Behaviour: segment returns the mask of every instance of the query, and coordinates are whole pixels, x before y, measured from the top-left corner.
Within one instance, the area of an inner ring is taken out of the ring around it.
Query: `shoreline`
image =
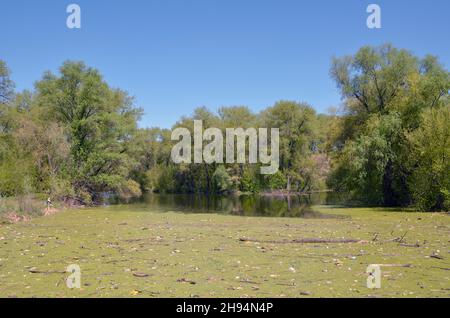
[[[48,207],[42,207],[45,206],[44,200],[39,200],[35,198],[28,199],[27,204],[28,211],[20,210],[20,200],[18,197],[10,198],[0,198],[0,200],[5,200],[7,203],[1,202],[0,208],[0,225],[5,224],[14,224],[24,222],[28,222],[36,218],[51,216],[56,214],[64,210],[73,209],[81,209],[87,206],[83,204],[74,204],[75,200],[68,200],[56,201]]]

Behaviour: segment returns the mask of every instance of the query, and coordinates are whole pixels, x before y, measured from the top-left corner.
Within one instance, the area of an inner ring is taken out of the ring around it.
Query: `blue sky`
[[[377,45],[389,42],[398,47],[409,49],[420,57],[428,53],[438,55],[448,69],[450,62],[450,0],[413,1],[401,0],[380,1],[340,0],[195,0],[0,0],[0,58],[8,63],[18,90],[31,89],[35,81],[41,78],[45,70],[56,71],[64,60],[84,60],[88,65],[99,69],[109,84],[126,90],[135,97],[138,105],[144,109],[145,114],[140,123],[142,127],[159,126],[169,128],[181,115],[189,115],[195,107],[206,106],[214,111],[221,106],[246,105],[257,112],[281,99],[309,102],[318,112],[326,112],[328,107],[340,104],[340,97],[329,75],[331,57],[353,54],[363,45]],[[79,4],[82,11],[82,28],[77,31],[66,28],[66,7],[71,3]],[[368,29],[366,25],[366,6],[371,3],[380,4],[382,11],[382,29]]]

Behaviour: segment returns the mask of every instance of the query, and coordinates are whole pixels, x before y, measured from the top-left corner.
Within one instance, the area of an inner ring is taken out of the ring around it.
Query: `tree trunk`
[[[397,202],[396,201],[394,190],[392,184],[393,186],[393,165],[391,160],[389,160],[386,165],[385,170],[383,177],[383,197],[384,205],[387,206],[395,206]]]

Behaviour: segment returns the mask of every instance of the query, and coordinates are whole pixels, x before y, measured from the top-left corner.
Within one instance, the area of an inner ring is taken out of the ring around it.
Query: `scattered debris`
[[[133,272],[133,276],[138,277],[142,277],[140,278],[145,277],[151,276],[149,274],[141,272]]]
[[[253,281],[251,281],[251,280],[247,278],[244,278],[239,281],[242,283],[257,284],[255,285],[259,284],[260,284],[260,283]]]
[[[191,280],[188,280],[184,278],[180,278],[182,279],[177,279],[177,282],[184,283],[188,283],[194,285],[196,284],[196,282]]]

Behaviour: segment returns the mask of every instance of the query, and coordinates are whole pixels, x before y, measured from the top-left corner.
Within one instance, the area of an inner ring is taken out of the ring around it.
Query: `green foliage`
[[[219,165],[216,169],[213,175],[213,181],[214,187],[217,192],[222,193],[229,191],[232,189],[232,182],[231,178],[223,165]]]
[[[446,189],[441,189],[441,193],[443,197],[443,210],[449,212],[450,210],[450,190]]]
[[[41,109],[41,113],[51,118],[66,129],[70,143],[70,159],[73,163],[67,167],[68,175],[76,191],[93,194],[103,191],[123,191],[123,185],[135,163],[135,159],[131,157],[128,150],[133,136],[137,130],[136,123],[141,111],[133,106],[133,100],[123,91],[111,88],[105,83],[97,70],[87,67],[83,63],[73,62],[65,62],[60,70],[60,76],[48,73],[36,85],[37,90],[36,103]]]
[[[398,114],[393,114],[381,117],[377,115],[373,115],[367,122],[367,132],[359,136],[356,140],[348,142],[342,155],[340,169],[344,169],[343,174],[345,190],[354,192],[356,197],[370,204],[383,204],[383,185],[386,167],[396,161],[397,157],[397,153],[395,145],[398,141],[401,123]]]
[[[428,109],[423,115],[422,125],[408,136],[411,142],[414,154],[412,161],[413,169],[412,174],[409,180],[410,187],[417,206],[422,210],[427,211],[432,210],[437,211],[450,210],[449,200],[450,182],[450,105],[444,107],[440,107],[436,109]]]
[[[176,178],[175,180],[176,168],[171,165],[170,165],[166,167],[160,167],[159,175],[157,183],[155,190],[162,193],[171,193],[176,192],[177,188],[176,187]]]
[[[5,62],[1,60],[0,61],[0,105],[9,102],[12,98],[14,94],[14,84],[10,78],[10,71]]]
[[[142,193],[139,183],[133,180],[130,179],[123,182],[118,191],[118,196],[122,199],[130,199],[135,197],[139,197],[143,194]]]
[[[267,184],[267,188],[271,190],[281,190],[286,188],[287,180],[286,178],[281,171],[279,171],[273,175],[269,175],[265,176],[265,183]]]
[[[245,167],[241,179],[241,186],[240,190],[243,192],[250,192],[255,193],[260,191],[261,189],[259,181],[259,177],[260,177],[258,168],[253,167]]]
[[[448,120],[443,112],[436,110],[448,106],[450,83],[449,73],[434,57],[428,56],[421,60],[405,50],[399,50],[389,45],[378,47],[363,47],[355,55],[333,60],[331,74],[341,92],[346,108],[332,141],[331,148],[334,154],[333,171],[330,176],[328,184],[334,189],[353,193],[353,198],[365,203],[389,206],[416,204],[421,210],[442,210],[444,199],[441,190],[448,187],[447,176],[443,171],[443,164],[439,165],[433,163],[447,157],[441,155],[447,151],[445,141],[449,136],[445,129],[439,130],[439,145],[433,142],[430,128],[429,140],[424,137],[426,127],[444,123],[448,126]],[[433,111],[433,121],[426,114]]]
[[[15,196],[21,194],[25,191],[24,186],[25,181],[28,176],[27,174],[32,168],[27,161],[8,161],[0,164],[0,195],[5,196]]]
[[[316,114],[313,108],[307,104],[300,104],[295,102],[285,101],[280,101],[262,113],[262,121],[264,127],[273,128],[279,128],[280,132],[280,168],[287,178],[287,188],[291,190],[291,182],[300,183],[300,179],[306,182],[307,178],[303,178],[302,164],[299,163],[307,158],[316,150],[315,147],[320,143],[316,128],[318,124]]]
[[[280,169],[275,175],[261,176],[258,164],[172,164],[171,159],[171,130],[156,128],[140,129],[136,126],[142,112],[126,92],[109,86],[98,71],[80,62],[65,62],[56,75],[48,72],[36,83],[35,90],[16,93],[6,64],[0,60],[0,196],[14,196],[41,193],[60,199],[75,197],[88,204],[96,200],[102,192],[113,192],[126,199],[141,195],[143,191],[179,193],[222,193],[235,191],[254,192],[286,189],[291,191],[308,192],[329,188],[348,193],[353,200],[373,205],[400,206],[414,205],[421,210],[448,210],[450,203],[449,106],[450,74],[432,55],[421,59],[406,50],[397,49],[390,45],[363,47],[355,55],[334,59],[330,72],[342,95],[344,110],[332,110],[329,115],[317,114],[309,104],[283,100],[255,114],[246,106],[221,107],[217,113],[202,107],[195,109],[192,115],[181,117],[174,127],[186,127],[193,135],[193,120],[203,120],[203,129],[216,126],[224,133],[226,128],[280,128]]]
[[[16,195],[24,191],[22,184],[27,177],[35,191],[49,193],[52,197],[59,198],[78,196],[85,202],[89,202],[102,191],[122,191],[127,194],[141,194],[128,181],[136,162],[132,152],[133,138],[137,131],[137,121],[140,115],[140,110],[134,107],[132,99],[123,91],[110,88],[97,70],[90,68],[79,62],[65,62],[57,75],[46,73],[42,79],[36,83],[36,93],[25,92],[14,95],[6,66],[0,62],[0,110],[2,114],[0,122],[0,177],[0,193],[4,195]]]
[[[400,92],[405,89],[407,84],[406,80],[410,74],[416,71],[417,67],[417,59],[405,50],[399,50],[389,45],[385,45],[378,47],[363,47],[353,56],[347,56],[340,59],[334,58],[331,70],[331,75],[340,90],[343,97],[358,102],[352,110],[360,113],[363,112],[367,114],[374,113],[385,114],[392,108]]]

